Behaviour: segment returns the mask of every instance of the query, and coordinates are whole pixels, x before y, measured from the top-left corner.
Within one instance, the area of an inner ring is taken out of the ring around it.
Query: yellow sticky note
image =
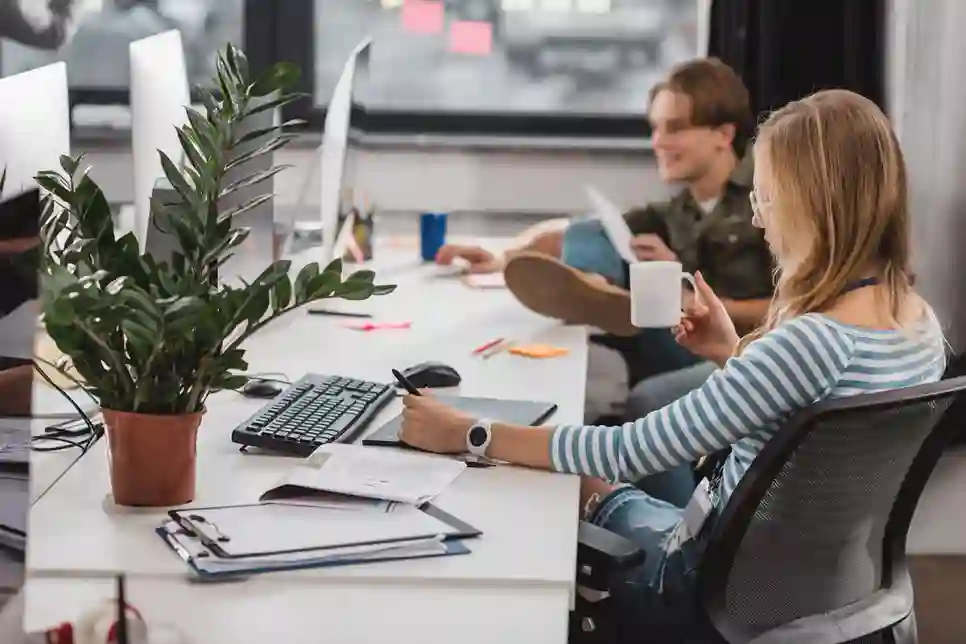
[[[569,350],[565,348],[556,347],[538,344],[534,345],[514,346],[509,349],[509,353],[525,357],[536,358],[551,358],[563,356],[568,354]]]

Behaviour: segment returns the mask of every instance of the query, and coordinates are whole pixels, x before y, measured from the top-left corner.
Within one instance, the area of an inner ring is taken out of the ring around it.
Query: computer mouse
[[[267,380],[259,379],[255,378],[250,380],[240,391],[245,397],[254,398],[267,399],[274,398],[282,392],[282,387],[277,383]]]
[[[405,369],[402,373],[412,385],[418,388],[438,388],[453,387],[459,385],[461,381],[461,377],[455,369],[445,364],[437,362],[424,362]]]

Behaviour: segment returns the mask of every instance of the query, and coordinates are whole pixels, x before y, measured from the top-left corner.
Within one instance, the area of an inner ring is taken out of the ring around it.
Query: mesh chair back
[[[918,387],[821,403],[791,419],[754,462],[717,522],[699,576],[699,590],[716,629],[730,642],[827,642],[857,639],[902,620],[912,609],[912,595],[904,565],[905,538],[919,494],[939,457],[944,436],[933,430],[948,425],[948,417],[964,411],[957,395],[966,388],[966,378]],[[957,401],[959,412],[949,409]]]

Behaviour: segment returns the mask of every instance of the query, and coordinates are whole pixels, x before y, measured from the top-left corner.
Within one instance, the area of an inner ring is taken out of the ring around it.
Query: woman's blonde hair
[[[780,267],[774,296],[764,326],[740,342],[738,350],[789,318],[829,308],[852,280],[868,276],[863,271],[874,270],[888,294],[888,303],[892,317],[898,322],[900,308],[911,290],[910,241],[906,168],[898,141],[887,117],[872,101],[847,90],[830,90],[817,93],[775,111],[760,127],[754,146],[770,172],[773,193],[767,196],[770,219],[775,222]],[[781,258],[782,250],[794,244],[803,249],[792,258]]]

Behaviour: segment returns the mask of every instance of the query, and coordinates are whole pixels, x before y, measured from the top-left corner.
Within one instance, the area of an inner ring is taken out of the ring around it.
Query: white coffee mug
[[[680,263],[671,261],[647,261],[630,265],[631,321],[634,326],[641,328],[673,328],[681,322],[683,301],[682,292],[682,280],[687,280],[696,291],[696,285],[693,276],[685,271]]]

